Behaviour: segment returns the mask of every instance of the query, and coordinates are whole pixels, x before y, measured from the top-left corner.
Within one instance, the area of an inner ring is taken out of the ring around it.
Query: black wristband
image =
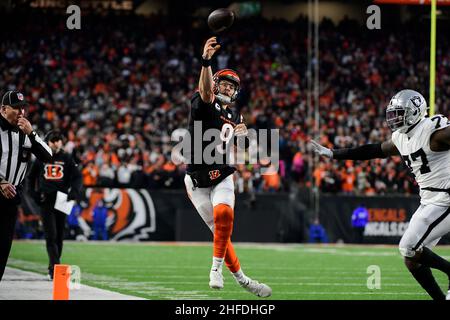
[[[211,66],[211,59],[204,59],[203,56],[201,60],[202,66],[206,68]]]
[[[387,155],[384,154],[381,147],[381,143],[376,144],[369,144],[354,148],[350,149],[333,149],[333,159],[342,160],[368,160],[378,158],[387,158]]]

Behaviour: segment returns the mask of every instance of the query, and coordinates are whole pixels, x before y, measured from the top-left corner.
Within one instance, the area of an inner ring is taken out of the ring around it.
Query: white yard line
[[[355,287],[365,287],[368,285],[364,282],[350,283],[320,282],[273,282],[273,281],[269,283],[272,286],[329,286],[333,286],[348,287],[346,286]],[[157,281],[153,282],[145,282],[153,286],[158,285],[199,285],[199,281],[164,281],[160,282]],[[383,287],[412,287],[416,288],[417,284],[392,283],[391,283],[383,284]],[[231,283],[226,283],[226,285],[231,285]]]
[[[372,251],[346,251],[341,249],[331,248],[304,248],[304,251],[309,253],[330,254],[336,255],[353,256],[399,256],[400,258],[400,253],[394,252]]]

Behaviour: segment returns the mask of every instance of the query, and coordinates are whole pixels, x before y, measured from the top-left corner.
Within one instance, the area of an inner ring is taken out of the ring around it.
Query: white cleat
[[[450,291],[449,289],[446,296],[446,300],[450,300]]]
[[[210,273],[210,280],[209,284],[210,288],[215,289],[223,289],[224,285],[224,281],[223,276],[221,272],[221,270],[213,269],[212,269]]]
[[[250,279],[251,278],[246,278],[245,282],[239,283],[241,287],[245,289],[249,292],[254,294],[259,297],[265,298],[271,296],[272,292],[272,290],[270,287],[263,283],[259,283],[258,281]]]

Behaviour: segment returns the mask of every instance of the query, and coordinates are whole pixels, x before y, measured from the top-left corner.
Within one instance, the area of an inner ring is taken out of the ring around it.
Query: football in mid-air
[[[221,32],[225,30],[230,27],[233,23],[235,18],[234,12],[231,10],[227,8],[219,8],[221,9],[217,9],[210,13],[210,14],[207,21],[209,26],[212,31],[217,32]]]

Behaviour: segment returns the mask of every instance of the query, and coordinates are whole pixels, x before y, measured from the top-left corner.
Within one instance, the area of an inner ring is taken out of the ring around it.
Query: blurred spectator
[[[365,227],[368,222],[369,218],[369,213],[365,206],[361,204],[353,211],[352,216],[352,225],[354,232],[354,242],[357,243],[363,243],[364,241],[364,235]]]
[[[117,173],[117,179],[120,187],[124,187],[125,188],[129,186],[131,178],[131,175],[132,173],[127,163],[123,162],[119,167]]]
[[[138,185],[152,189],[183,188],[182,179],[185,170],[169,163],[171,148],[170,134],[177,128],[186,128],[190,103],[189,98],[196,89],[200,62],[198,51],[210,31],[200,26],[189,33],[199,18],[171,20],[159,15],[149,17],[133,16],[84,16],[85,23],[93,28],[75,33],[65,32],[59,15],[34,11],[17,21],[12,14],[4,13],[0,22],[2,38],[9,46],[0,46],[1,85],[7,89],[19,88],[29,96],[29,118],[42,132],[57,127],[69,137],[65,149],[81,161],[85,186],[109,183],[114,170],[114,185]],[[285,191],[291,185],[314,185],[324,192],[342,192],[353,194],[413,193],[418,189],[401,161],[381,159],[369,162],[348,162],[344,172],[340,163],[330,162],[323,164],[314,163],[307,145],[311,136],[319,132],[323,144],[334,149],[387,140],[391,133],[384,121],[386,103],[398,88],[409,87],[426,94],[428,74],[427,33],[414,19],[399,26],[384,25],[382,33],[359,31],[367,29],[356,21],[345,19],[337,25],[325,17],[320,26],[320,106],[318,124],[307,100],[307,17],[301,16],[293,22],[258,18],[242,19],[220,39],[224,44],[214,63],[214,70],[225,67],[236,69],[242,78],[242,89],[236,105],[251,129],[280,129],[280,172],[274,177],[259,176],[257,165],[249,170],[255,191]],[[450,60],[449,39],[444,32],[439,34],[436,104],[440,113],[449,116],[450,78]],[[379,177],[375,173],[380,170],[387,173]],[[160,30],[152,34],[147,30]]]
[[[318,218],[315,218],[309,229],[309,242],[312,243],[328,243],[328,238],[325,229],[320,223]]]
[[[15,237],[19,239],[36,239],[41,237],[42,235],[38,234],[39,230],[41,229],[39,225],[40,221],[40,217],[35,214],[25,214],[23,209],[19,207],[18,210],[18,217],[16,225]]]
[[[93,163],[95,162],[89,162],[86,167],[82,169],[83,185],[86,186],[93,186],[97,185],[98,175],[99,177],[99,172],[98,167]]]
[[[108,209],[105,205],[103,201],[104,200],[99,200],[93,210],[93,240],[107,240],[109,239],[108,235],[108,231],[106,225],[106,223],[108,215]]]
[[[103,163],[100,168],[98,181],[98,185],[100,186],[107,187],[111,187],[114,185],[115,179],[115,174],[113,168],[111,167],[109,163]]]
[[[68,238],[74,240],[81,241],[85,241],[88,239],[87,238],[84,234],[82,228],[81,230],[79,219],[83,219],[81,217],[81,213],[83,209],[79,203],[76,203],[73,207],[71,212],[67,219],[68,233]]]
[[[274,192],[279,190],[280,188],[280,175],[276,172],[274,172],[274,173],[262,175],[263,179],[263,190],[269,192]]]
[[[305,164],[303,156],[301,152],[297,151],[294,156],[292,162],[292,176],[293,180],[297,182],[303,179],[305,174]]]

